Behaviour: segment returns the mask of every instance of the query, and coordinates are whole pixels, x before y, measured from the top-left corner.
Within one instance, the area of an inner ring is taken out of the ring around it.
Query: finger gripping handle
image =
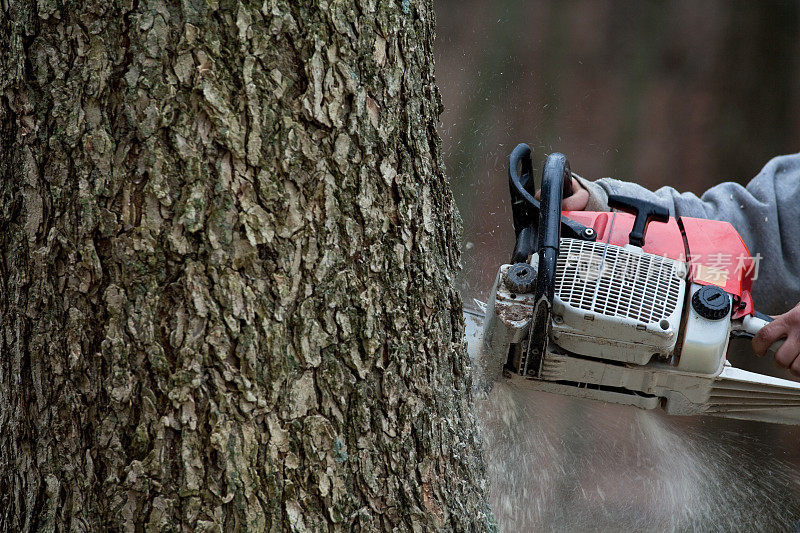
[[[774,320],[772,317],[757,312],[753,315],[749,315],[744,318],[743,322],[744,330],[751,335],[754,336],[766,325]],[[774,357],[779,348],[783,345],[784,340],[778,340],[771,345],[767,350],[765,356]]]
[[[563,183],[562,200],[567,198],[571,196],[574,192],[572,184],[572,178],[570,169],[567,163]]]
[[[645,200],[618,195],[608,195],[608,207],[617,209],[634,214],[635,218],[632,230],[629,234],[629,243],[635,246],[643,247],[645,242],[645,237],[647,226],[651,221],[668,222],[669,218],[669,211],[662,206]]]

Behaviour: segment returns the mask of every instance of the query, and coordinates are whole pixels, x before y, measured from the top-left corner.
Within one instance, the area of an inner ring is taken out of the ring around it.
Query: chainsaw
[[[736,230],[728,222],[671,216],[664,207],[641,199],[609,195],[610,212],[561,211],[562,199],[573,193],[568,159],[558,152],[548,156],[542,172],[541,201],[536,200],[530,147],[520,143],[509,157],[509,181],[516,242],[510,263],[499,267],[480,332],[469,340],[488,385],[500,379],[534,390],[650,409],[661,408],[669,415],[706,415],[800,425],[800,383],[734,368],[725,356],[731,338],[752,338],[771,318],[755,311],[751,294],[758,267]],[[781,341],[769,348],[773,356]]]

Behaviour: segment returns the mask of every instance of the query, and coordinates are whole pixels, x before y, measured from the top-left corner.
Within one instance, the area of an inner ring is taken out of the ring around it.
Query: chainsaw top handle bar
[[[518,197],[535,208],[538,212],[540,208],[540,202],[536,200],[531,191],[534,185],[533,180],[532,149],[525,143],[519,143],[509,156],[509,177],[511,188],[511,193],[513,200]],[[572,195],[573,193],[571,174],[564,178],[562,193],[562,200]],[[569,166],[567,163],[567,171],[569,174]]]
[[[553,153],[548,156],[544,165],[542,177],[541,204],[539,218],[537,250],[539,257],[539,262],[535,301],[544,296],[548,302],[552,302],[555,280],[555,272],[561,234],[561,206],[565,183],[571,181],[571,174],[568,161],[565,155],[558,153]]]
[[[534,196],[535,188],[531,155],[531,149],[526,143],[521,143],[510,153],[508,175],[516,242],[511,263],[528,261],[530,255],[538,250],[538,241],[541,206]],[[594,231],[571,219],[564,217],[559,217],[565,237],[594,241],[596,237]],[[547,158],[558,157],[563,158],[565,164],[559,184],[562,199],[572,195],[572,180],[566,157],[561,154],[552,154]],[[543,172],[543,188],[545,181],[550,181],[551,177],[546,177],[548,165],[546,162]],[[559,210],[560,215],[560,203],[554,204]]]
[[[549,341],[551,313],[554,298],[555,276],[562,227],[561,206],[565,182],[572,180],[567,157],[559,153],[553,153],[546,158],[542,176],[541,204],[539,211],[537,247],[538,257],[537,273],[534,292],[534,306],[528,345],[527,355],[523,371],[524,376],[530,374],[536,376],[540,375],[542,362]]]

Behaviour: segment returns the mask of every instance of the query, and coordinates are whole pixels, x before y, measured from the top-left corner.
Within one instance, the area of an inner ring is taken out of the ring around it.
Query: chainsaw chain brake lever
[[[529,258],[537,249],[538,228],[541,208],[540,202],[534,198],[535,186],[533,175],[533,168],[531,156],[531,149],[526,143],[520,143],[512,152],[509,157],[509,183],[516,242],[511,263],[527,262]],[[596,234],[594,230],[566,217],[561,216],[561,236],[592,241],[596,241]],[[567,162],[563,181],[562,198],[566,198],[573,193],[571,175]]]
[[[639,247],[643,247],[645,242],[645,235],[647,230],[647,226],[651,221],[668,222],[669,218],[669,211],[662,206],[645,200],[618,195],[609,195],[608,196],[608,207],[635,214],[635,219],[632,230],[629,234],[629,244]]]

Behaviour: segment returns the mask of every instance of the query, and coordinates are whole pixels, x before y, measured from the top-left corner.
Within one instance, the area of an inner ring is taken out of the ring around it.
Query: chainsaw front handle
[[[522,142],[510,153],[508,173],[513,220],[516,242],[510,263],[527,262],[538,249],[540,231],[539,227],[542,205],[535,197],[535,186],[533,176],[532,152],[530,146]],[[545,182],[551,179],[547,176],[556,177],[560,191],[554,191],[562,200],[573,194],[572,177],[565,155],[556,153],[549,156],[543,170],[542,188],[545,189]],[[561,205],[560,202],[553,223],[561,226],[562,236],[590,241],[594,241],[596,237],[594,230],[561,215]],[[563,176],[554,176],[552,172],[554,163],[560,167]]]

